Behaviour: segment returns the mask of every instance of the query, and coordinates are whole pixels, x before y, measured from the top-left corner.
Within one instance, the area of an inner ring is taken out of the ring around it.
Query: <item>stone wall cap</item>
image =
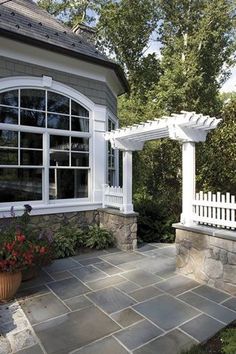
[[[212,236],[220,238],[229,240],[236,241],[236,231],[231,231],[223,229],[218,229],[210,227],[200,225],[186,226],[180,223],[176,223],[172,224],[172,228],[189,231]]]
[[[121,211],[117,209],[107,208],[97,208],[98,212],[103,212],[108,214],[117,215],[119,216],[128,218],[133,217],[137,217],[139,214],[140,213],[134,212],[127,214],[126,214]]]

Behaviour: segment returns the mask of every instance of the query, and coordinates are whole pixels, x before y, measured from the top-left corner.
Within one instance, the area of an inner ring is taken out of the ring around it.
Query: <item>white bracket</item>
[[[168,126],[169,134],[170,139],[185,142],[203,142],[207,139],[206,138],[208,131],[206,130],[202,130],[184,127],[179,126],[174,124]]]

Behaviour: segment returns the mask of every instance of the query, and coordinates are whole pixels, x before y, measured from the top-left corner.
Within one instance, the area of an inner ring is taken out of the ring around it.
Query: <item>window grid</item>
[[[45,110],[41,110],[33,108],[21,107],[21,89],[18,89],[18,106],[0,104],[0,107],[13,108],[18,110],[18,124],[8,123],[0,123],[0,129],[18,132],[17,133],[18,141],[17,146],[5,147],[1,145],[0,149],[9,149],[12,151],[18,151],[17,158],[18,158],[17,165],[4,165],[0,164],[0,168],[13,168],[42,170],[42,201],[47,204],[49,203],[50,194],[49,187],[49,173],[50,169],[55,169],[56,166],[50,166],[50,150],[62,152],[63,150],[50,149],[50,134],[53,135],[68,136],[70,149],[65,151],[69,153],[69,166],[58,166],[57,169],[87,170],[87,190],[89,185],[88,180],[90,173],[90,138],[91,140],[89,115],[87,110],[78,103],[65,95],[69,100],[69,114],[59,113],[50,111],[50,112],[47,111],[48,103],[48,90],[39,90],[45,92]],[[22,108],[25,111],[45,113],[45,127],[28,125],[21,125],[21,118]],[[42,138],[42,149],[38,148],[24,147],[21,146],[21,132],[36,134],[38,133]],[[21,159],[21,151],[42,151],[42,165],[24,165]],[[67,130],[52,128],[48,128],[48,113],[51,113],[57,116],[67,116],[69,120],[69,126]],[[73,166],[71,160],[72,152],[76,154],[84,154],[88,155],[88,166]],[[72,150],[72,137],[84,139],[87,139],[88,151]],[[72,131],[72,117],[82,119],[88,121],[88,129],[86,129],[87,125],[79,123],[81,129]],[[77,109],[79,112],[80,106],[88,116],[78,115],[72,115],[72,101],[79,105]],[[76,184],[79,182],[75,181],[73,182]],[[84,127],[85,131],[81,131]],[[71,198],[65,198],[69,200]],[[12,91],[17,91],[15,90],[9,90]]]

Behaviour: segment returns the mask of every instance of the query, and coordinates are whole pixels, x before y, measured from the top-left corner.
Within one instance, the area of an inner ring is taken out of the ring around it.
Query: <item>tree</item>
[[[188,110],[195,110],[202,113],[209,114],[217,114],[220,110],[220,102],[218,98],[218,92],[227,75],[226,65],[231,63],[231,59],[235,49],[235,33],[232,3],[228,0],[186,0],[182,1],[178,0],[174,0],[170,2],[164,0],[160,0],[160,4],[162,11],[163,22],[160,27],[160,39],[163,44],[161,66],[163,74],[159,83],[154,92],[157,98],[158,108],[166,112],[180,111],[181,109]]]
[[[88,23],[96,22],[96,17],[97,17],[101,7],[105,5],[109,0],[37,0],[38,5],[43,8],[52,15],[56,17],[67,25],[71,27],[75,26],[79,23]]]

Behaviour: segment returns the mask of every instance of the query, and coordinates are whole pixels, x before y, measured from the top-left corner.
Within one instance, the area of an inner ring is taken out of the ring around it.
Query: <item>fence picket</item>
[[[197,222],[197,223],[215,227],[222,228],[231,229],[236,230],[236,211],[235,196],[231,196],[230,193],[222,194],[218,191],[216,194],[212,194],[212,192],[204,193],[201,191],[195,195],[195,199],[193,202],[193,207],[194,212],[193,217],[193,221]]]

